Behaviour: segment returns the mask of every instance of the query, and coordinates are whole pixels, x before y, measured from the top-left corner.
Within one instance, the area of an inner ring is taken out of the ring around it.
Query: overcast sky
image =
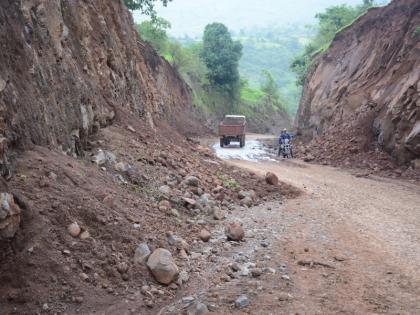
[[[186,34],[190,36],[196,36],[202,34],[205,25],[212,22],[221,22],[227,25],[231,30],[238,31],[242,28],[246,28],[258,26],[283,25],[296,22],[304,24],[312,23],[315,14],[322,11],[328,6],[346,3],[350,5],[359,4],[363,0],[173,0],[165,9],[162,5],[158,5],[157,9],[158,15],[170,21],[172,25],[172,29],[170,33],[175,36],[182,36]],[[137,23],[143,19],[139,12],[134,12],[134,17]]]

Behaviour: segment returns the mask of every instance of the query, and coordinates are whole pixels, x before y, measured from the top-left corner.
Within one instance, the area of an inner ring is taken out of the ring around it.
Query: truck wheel
[[[220,139],[220,147],[223,148],[224,146],[224,139]]]

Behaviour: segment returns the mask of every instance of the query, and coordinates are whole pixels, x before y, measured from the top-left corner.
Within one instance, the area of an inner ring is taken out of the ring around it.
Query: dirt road
[[[258,161],[236,159],[227,162],[263,175],[268,171],[275,173],[283,181],[302,189],[303,194],[296,199],[287,201],[283,204],[272,203],[232,213],[231,217],[240,220],[249,234],[246,243],[225,252],[224,256],[247,266],[264,268],[263,275],[254,277],[234,277],[225,283],[216,282],[204,293],[208,301],[220,305],[218,313],[240,314],[244,313],[253,314],[420,314],[420,187],[412,183],[375,177],[361,178],[341,170],[323,166],[312,165],[298,161]],[[250,305],[242,309],[233,307],[233,301],[243,293],[250,299]],[[216,276],[210,266],[203,278]],[[238,255],[247,258],[238,260]]]
[[[313,267],[290,265],[294,271],[295,298],[294,309],[303,314],[347,313],[352,314],[384,313],[397,314],[420,314],[420,190],[418,186],[397,181],[378,178],[358,178],[345,172],[322,166],[310,165],[296,161],[287,161],[272,163],[258,163],[246,161],[235,161],[229,163],[263,174],[268,171],[274,172],[281,180],[301,188],[305,192],[299,199],[290,201],[267,218],[277,223],[273,228],[287,231],[277,245],[279,249],[286,249],[290,260],[303,264],[313,262]],[[317,264],[317,262],[330,266],[331,268]]]

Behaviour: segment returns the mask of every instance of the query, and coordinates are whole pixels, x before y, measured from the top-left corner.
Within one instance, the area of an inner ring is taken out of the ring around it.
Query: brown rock
[[[200,239],[204,242],[208,242],[209,241],[211,237],[211,233],[207,230],[206,229],[202,229],[200,232],[200,236],[199,234]]]
[[[148,259],[147,264],[148,267],[151,271],[156,280],[160,283],[168,285],[174,281],[177,277],[179,273],[179,270],[173,259],[171,254],[168,250],[161,248],[156,249]]]
[[[75,223],[70,224],[67,229],[69,234],[73,237],[78,237],[80,235],[81,231],[81,229],[77,222],[73,222]]]
[[[269,172],[268,172],[265,177],[266,182],[271,185],[278,185],[279,181],[278,177],[273,173]]]
[[[240,241],[244,238],[245,232],[244,234],[244,230],[240,223],[236,222],[232,222],[234,223],[230,223],[226,228],[225,233],[228,239],[234,241]]]

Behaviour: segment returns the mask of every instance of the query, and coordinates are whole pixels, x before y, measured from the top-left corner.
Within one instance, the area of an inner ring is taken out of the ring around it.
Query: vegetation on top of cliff
[[[126,5],[128,9],[133,10],[139,10],[144,14],[151,16],[152,20],[154,20],[157,18],[155,8],[155,2],[161,1],[164,6],[167,6],[168,3],[172,1],[173,0],[124,0],[124,4]]]
[[[330,44],[338,33],[346,28],[350,25],[362,15],[366,13],[369,8],[378,5],[374,0],[363,0],[362,4],[355,6],[342,5],[332,6],[326,9],[325,12],[319,13],[315,16],[318,20],[318,24],[315,26],[317,31],[315,36],[305,47],[303,53],[295,57],[291,65],[291,69],[297,74],[297,85],[303,85],[305,80],[308,69],[315,56],[327,50]]]

